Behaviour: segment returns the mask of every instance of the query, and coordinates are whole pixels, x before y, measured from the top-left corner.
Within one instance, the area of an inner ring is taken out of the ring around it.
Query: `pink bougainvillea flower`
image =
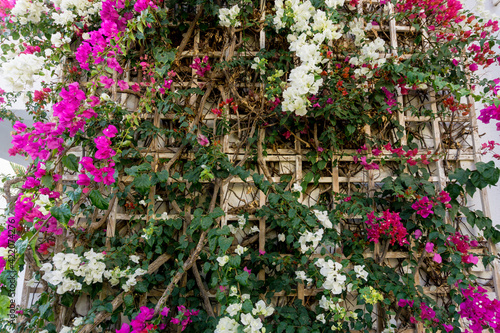
[[[202,134],[200,133],[197,138],[198,143],[202,146],[208,146],[209,144],[210,143],[208,138]]]
[[[106,137],[110,138],[115,137],[118,131],[114,125],[109,125],[105,130],[104,128],[103,133]]]
[[[424,320],[432,320],[435,318],[436,314],[434,310],[428,306],[427,307],[426,303],[422,302],[420,306],[421,312],[421,318]]]
[[[131,89],[135,92],[139,92],[141,89],[139,84],[137,83],[133,83],[135,84],[131,85]]]
[[[130,325],[126,323],[123,323],[121,328],[116,330],[116,333],[130,333]]]
[[[427,244],[426,242],[425,250],[429,253],[433,252],[434,244],[430,242],[428,242]]]
[[[323,152],[324,150],[324,148],[320,147],[318,147],[317,150],[319,152]]]
[[[397,242],[402,246],[409,243],[407,239],[406,240],[407,231],[402,222],[398,212],[391,212],[387,210],[383,212],[382,217],[376,217],[374,212],[368,213],[367,216],[368,220],[364,222],[368,225],[367,231],[367,235],[370,242],[378,243],[381,236],[384,235],[388,236],[390,239],[390,244],[393,245]]]
[[[473,63],[469,65],[469,69],[472,71],[477,71],[478,69],[478,65],[475,63]]]
[[[149,0],[138,0],[134,5],[134,10],[138,12],[141,12],[145,10],[149,7],[150,7],[154,9],[158,8],[154,2]]]
[[[420,215],[424,218],[427,218],[429,215],[434,213],[432,210],[433,205],[432,203],[427,196],[425,196],[411,205],[412,208],[418,212],[416,213]]]
[[[165,79],[164,84],[164,88],[168,90],[169,89],[170,89],[173,82],[174,81],[170,79],[170,80]]]
[[[414,237],[415,239],[419,239],[422,235],[422,231],[419,229],[418,229],[414,231]]]
[[[205,73],[211,69],[208,56],[206,56],[202,59],[198,58],[198,57],[194,59],[193,63],[189,66],[197,71],[195,73],[201,77],[204,77]]]
[[[242,269],[249,274],[251,274],[251,269],[248,269],[246,266]]]
[[[263,250],[259,250],[259,255],[265,255],[266,252]]]
[[[89,97],[91,101],[89,103],[90,106],[93,107],[99,104],[100,104],[100,98],[96,96],[93,96],[93,95]]]
[[[462,262],[477,265],[477,264],[479,260],[477,257],[472,254],[468,254],[470,255],[464,256],[462,258]]]
[[[129,89],[129,85],[126,81],[122,80],[119,80],[117,83],[118,87],[122,90],[124,90]]]
[[[115,82],[113,79],[109,78],[106,76],[100,76],[100,81],[104,86],[105,89],[109,89]]]
[[[21,133],[25,131],[26,131],[27,127],[26,125],[18,121],[16,121],[16,122],[13,126],[14,130],[15,129],[17,133]]]
[[[170,309],[168,307],[164,307],[161,312],[161,315],[166,317],[167,315],[168,317],[169,311]]]
[[[443,325],[443,326],[447,333],[448,332],[449,332],[453,330],[453,326],[452,325],[444,324]]]
[[[400,307],[404,307],[408,305],[408,301],[405,299],[400,299],[398,302],[398,306]]]
[[[453,59],[452,62],[454,66],[458,66],[459,62],[457,59]]]
[[[434,258],[433,256],[433,260],[437,263],[442,263],[442,259],[440,255],[441,254],[435,253]]]

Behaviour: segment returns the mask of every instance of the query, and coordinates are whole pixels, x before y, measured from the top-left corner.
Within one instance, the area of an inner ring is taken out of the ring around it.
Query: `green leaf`
[[[240,267],[241,263],[241,257],[237,255],[233,256],[230,256],[229,262],[228,263],[230,267],[234,267],[235,268]]]
[[[45,175],[41,177],[41,182],[43,186],[48,188],[52,188],[53,184],[53,177],[50,175]]]
[[[317,165],[317,166],[319,170],[323,170],[326,167],[327,163],[326,161],[322,160],[318,162]]]
[[[458,183],[464,185],[468,179],[471,172],[470,170],[458,169],[457,169],[449,175],[449,179],[451,180],[456,179]]]
[[[142,174],[136,177],[135,177],[132,183],[139,192],[144,195],[145,194],[149,191],[152,185],[151,178],[148,174]]]
[[[8,296],[4,295],[0,295],[0,318],[6,317],[9,314],[10,310],[10,300]]]
[[[47,318],[51,311],[51,309],[50,311],[52,305],[51,302],[50,302],[43,304],[39,306],[39,311],[41,319],[42,318]]]
[[[154,56],[155,58],[158,62],[170,64],[171,62],[175,60],[175,50],[171,51],[164,51],[164,49],[162,48],[156,48],[154,51]]]
[[[237,282],[239,283],[243,286],[247,286],[248,284],[248,280],[249,274],[247,272],[243,272],[235,276],[235,278]]]
[[[29,243],[29,239],[28,238],[23,240],[19,239],[16,241],[15,246],[17,253],[20,255],[24,254],[24,253],[26,250]]]
[[[169,174],[167,170],[162,170],[161,172],[157,172],[156,175],[159,181],[162,182],[167,182],[169,177]]]
[[[248,300],[245,300],[242,306],[242,311],[246,313],[250,313],[251,312],[253,308],[253,304],[252,304],[251,300],[247,299]]]
[[[64,205],[60,206],[55,206],[50,209],[50,212],[53,217],[59,222],[65,226],[67,226],[68,223],[71,217],[71,211],[68,206]]]
[[[355,132],[356,130],[356,126],[350,125],[352,124],[348,124],[346,127],[347,132],[347,136],[349,136]]]
[[[104,210],[108,209],[109,205],[109,204],[108,200],[103,197],[101,193],[97,190],[92,190],[89,196],[90,199],[93,205],[100,209]]]
[[[219,207],[217,207],[208,215],[214,219],[221,217],[225,215],[224,211]]]
[[[133,306],[134,302],[134,299],[132,295],[126,295],[124,298],[124,302],[126,307],[130,307]]]
[[[228,250],[232,243],[234,238],[232,237],[227,238],[225,237],[219,237],[219,239],[218,241],[221,252],[224,253]]]
[[[73,295],[72,295],[69,293],[65,293],[61,298],[61,302],[64,306],[69,307],[70,307],[73,302]]]
[[[213,219],[212,218],[208,216],[205,216],[201,218],[201,227],[203,230],[207,230],[212,225],[213,221]]]
[[[286,323],[288,322],[282,321],[278,324],[277,331],[277,333],[282,333],[286,328],[288,324]]]
[[[68,154],[70,155],[63,156],[62,161],[63,165],[70,170],[74,171],[78,171],[79,158],[73,154]]]
[[[104,310],[109,313],[112,313],[113,311],[113,304],[110,302],[106,303],[104,306]]]
[[[461,263],[461,259],[462,260],[460,255],[456,254],[452,254],[451,257],[452,262],[456,265],[458,265]]]
[[[144,280],[142,280],[137,283],[135,287],[135,291],[141,293],[146,293],[148,290],[148,285],[149,285],[148,281]]]

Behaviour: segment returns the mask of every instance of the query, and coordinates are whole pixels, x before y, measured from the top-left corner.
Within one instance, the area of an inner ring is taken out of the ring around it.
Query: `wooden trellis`
[[[196,71],[188,67],[195,57],[209,56],[211,64],[221,60],[228,61],[235,57],[245,57],[251,59],[268,44],[264,31],[243,30],[232,34],[233,41],[224,41],[225,29],[203,31],[193,25],[192,34],[174,66],[178,76],[184,79],[173,84],[177,87],[203,87],[206,94],[189,96],[184,103],[200,108],[199,121],[214,130],[215,135],[220,119],[210,111],[222,101],[233,96],[235,91],[246,96],[262,92],[264,88],[260,83],[248,84],[235,78],[233,82],[214,86],[196,77]],[[469,167],[480,161],[480,144],[473,102],[469,101],[472,105],[468,116],[447,117],[413,116],[410,111],[400,110],[397,115],[398,123],[404,130],[404,136],[400,139],[395,137],[395,133],[366,125],[363,132],[368,135],[381,137],[406,144],[408,133],[418,140],[420,154],[430,151],[444,153],[442,159],[429,165],[431,180],[441,188],[446,187],[446,173],[457,167]],[[333,156],[322,173],[317,186],[310,185],[301,196],[299,200],[306,205],[313,206],[319,199],[320,195],[331,195],[330,210],[335,206],[334,194],[349,194],[355,191],[362,191],[370,195],[383,179],[392,174],[390,163],[378,170],[365,170],[354,163],[353,157],[338,154]],[[250,179],[246,182],[233,177],[229,182],[223,184],[219,195],[220,206],[227,215],[222,218],[221,226],[236,222],[241,211],[249,212],[249,221],[259,228],[259,232],[248,239],[247,244],[256,241],[258,250],[265,250],[266,242],[273,241],[277,233],[266,230],[266,220],[255,216],[252,212],[266,204],[267,197],[255,187]],[[282,175],[292,175],[290,186],[297,180],[301,180],[311,167],[304,155],[312,149],[297,133],[268,149],[263,157],[264,165],[254,165],[254,170],[279,183]],[[222,150],[232,162],[243,161],[248,157],[240,144],[255,134],[248,110],[243,106],[238,114],[226,113],[230,131],[220,139]],[[407,96],[397,95],[397,103],[404,108],[411,106],[432,111],[436,116],[441,105],[440,93],[428,88],[423,90],[411,90]],[[160,171],[159,159],[171,159],[182,151],[180,143],[172,139],[166,140],[159,136],[148,142],[144,141],[143,154],[153,156],[152,171]],[[118,206],[118,200],[112,199],[112,208],[108,217],[104,217],[109,246],[109,239],[118,235],[125,236],[128,231],[122,222],[137,219],[150,220],[150,216],[130,214],[126,208]],[[406,45],[405,34],[414,34],[416,29],[392,18],[387,24],[373,27],[372,33],[388,36],[388,44],[394,49],[402,45],[411,52],[413,45]],[[496,260],[491,267],[480,267],[478,272],[483,278],[491,280],[484,287],[500,296],[500,270]],[[152,122],[156,128],[174,129],[176,118],[174,113],[163,114],[157,111],[144,115],[142,120]],[[171,217],[182,213],[169,203],[154,199],[161,194],[155,186],[150,189],[149,197],[156,213],[167,212]],[[274,294],[275,299],[286,297],[299,298],[306,304],[309,297],[316,295],[319,291],[298,283],[294,293],[279,292]],[[425,293],[434,297],[449,293],[448,285],[434,285],[423,278],[417,270],[415,280],[422,285]],[[131,94],[118,93],[115,86],[112,99],[133,110],[138,106],[138,98]],[[398,264],[398,259],[409,257],[407,252],[388,252],[382,262],[393,267]],[[25,286],[23,293],[23,306],[29,306],[38,289]],[[377,1],[360,1],[358,11],[381,10]],[[480,197],[483,210],[486,216],[490,215],[486,190],[481,190]],[[262,127],[258,133],[258,154],[262,154],[262,146],[266,141],[266,130]],[[489,242],[472,251],[480,254],[486,250],[496,255],[495,245]],[[149,298],[159,298],[164,290],[155,290],[144,295],[143,304]],[[265,0],[261,0],[259,11],[263,19],[270,6]],[[375,252],[365,252],[366,257],[379,258],[383,250],[375,245]],[[76,181],[76,175],[66,174],[62,180],[68,184]],[[131,82],[136,80],[129,70],[122,79]],[[193,158],[192,154],[182,152],[181,161]],[[72,153],[82,156],[85,152],[80,148],[73,148]],[[423,332],[422,325],[404,332]],[[131,182],[132,178],[128,176],[120,180],[125,185]],[[266,273],[263,269],[258,275],[261,280],[266,279]],[[383,322],[379,320],[377,332],[383,331]],[[378,158],[390,157],[391,153],[385,151]],[[245,51],[241,53],[233,47],[237,44]],[[26,271],[26,280],[31,279],[31,271]],[[186,285],[187,274],[180,284]],[[354,152],[353,146],[343,152]],[[208,290],[209,297],[214,297],[215,293]],[[183,232],[188,228],[184,220]],[[354,220],[361,221],[361,217],[354,217]],[[82,309],[89,305],[82,302]],[[191,214],[188,208],[184,213]],[[339,248],[330,250],[340,252]],[[370,148],[368,157],[372,157]],[[115,80],[120,78],[115,74]],[[346,223],[343,228],[349,227]]]

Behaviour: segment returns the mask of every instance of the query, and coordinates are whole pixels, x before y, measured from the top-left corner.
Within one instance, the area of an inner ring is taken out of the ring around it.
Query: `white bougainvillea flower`
[[[217,261],[221,267],[225,265],[229,260],[229,256],[226,255],[222,257],[218,257],[217,260]]]
[[[241,22],[237,21],[237,19],[236,19],[240,12],[240,9],[238,5],[235,5],[229,9],[227,8],[220,8],[219,10],[219,14],[220,24],[225,27],[235,26],[236,27],[241,26]]]

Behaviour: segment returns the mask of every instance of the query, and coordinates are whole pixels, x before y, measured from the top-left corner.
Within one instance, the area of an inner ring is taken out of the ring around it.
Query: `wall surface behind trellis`
[[[481,142],[485,143],[491,140],[498,142],[500,142],[500,132],[497,130],[494,122],[490,122],[490,124],[485,124],[478,121],[479,133],[481,137]],[[500,205],[494,203],[500,202],[500,187],[498,186],[488,188],[488,196],[493,204],[490,206],[492,219],[494,224],[500,225]],[[481,70],[486,78],[491,79],[500,78],[500,64],[496,62],[485,70]],[[500,15],[500,3],[496,0],[485,0],[485,8],[495,15]],[[475,13],[477,10],[477,1],[471,0],[467,0],[465,3],[465,8],[469,9]],[[495,162],[496,166],[500,168],[500,161],[489,155],[483,157],[483,161],[487,162],[491,160]],[[475,104],[477,110],[480,110],[484,106],[480,103]],[[497,245],[498,250],[500,251],[500,245]],[[498,54],[498,49],[496,50]]]

